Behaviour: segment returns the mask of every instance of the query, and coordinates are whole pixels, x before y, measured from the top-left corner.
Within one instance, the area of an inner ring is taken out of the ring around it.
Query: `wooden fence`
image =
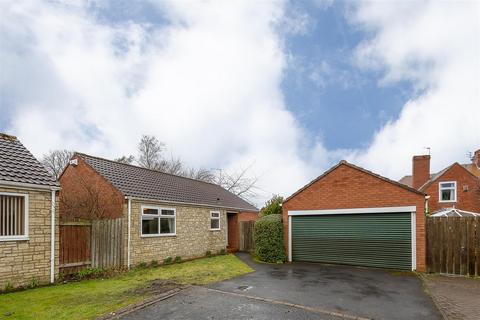
[[[122,218],[117,219],[105,220],[97,220],[90,222],[61,222],[59,227],[60,231],[60,272],[64,274],[69,274],[74,273],[86,267],[105,268],[122,267],[123,257],[122,228]]]
[[[253,233],[254,225],[255,221],[240,221],[239,224],[239,251],[250,251],[254,249]]]
[[[480,276],[480,217],[441,217],[433,218],[429,217],[426,222],[427,242],[427,271],[430,272],[461,275]]]

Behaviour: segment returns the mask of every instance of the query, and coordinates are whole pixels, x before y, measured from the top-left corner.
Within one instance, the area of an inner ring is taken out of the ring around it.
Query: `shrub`
[[[152,260],[150,264],[151,267],[157,267],[158,265],[158,261],[156,260]]]
[[[37,278],[36,277],[32,277],[30,281],[29,286],[30,288],[34,288],[38,286],[39,284],[39,282]]]
[[[220,255],[225,255],[226,252],[225,249],[221,249],[219,252]]]
[[[265,202],[265,206],[260,210],[259,216],[261,217],[274,214],[282,214],[282,207],[283,197],[282,197],[278,195],[274,195],[271,199]]]
[[[209,250],[206,251],[206,256],[209,257],[212,255],[211,251]]]
[[[263,216],[256,221],[254,227],[254,233],[255,253],[261,261],[275,263],[284,262],[286,258],[283,240],[283,232],[282,215],[278,214],[273,214],[271,215]]]
[[[81,279],[88,279],[100,277],[100,276],[104,275],[104,270],[100,268],[87,268],[79,271],[75,274],[74,278]]]
[[[180,256],[176,256],[174,260],[175,264],[176,263],[182,262],[180,261],[182,260]]]
[[[169,257],[165,258],[163,262],[165,263],[163,264],[171,264],[173,260],[172,257]]]
[[[12,284],[10,283],[12,282],[7,282],[5,285],[4,290],[5,292],[9,292],[13,291],[14,288]]]
[[[138,265],[138,268],[145,269],[143,268],[147,268],[148,265],[147,262],[142,261],[142,263],[141,261]]]

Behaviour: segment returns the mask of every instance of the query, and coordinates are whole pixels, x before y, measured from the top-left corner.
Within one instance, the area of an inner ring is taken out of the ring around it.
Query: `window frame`
[[[141,205],[140,216],[140,237],[148,238],[155,237],[163,237],[176,236],[177,227],[176,223],[177,219],[176,212],[176,208],[159,206],[151,205]],[[143,234],[143,216],[153,216],[158,218],[158,232],[160,233],[154,234]],[[161,233],[160,221],[162,217],[165,218],[174,218],[174,233]],[[147,215],[143,214],[144,209],[153,209],[158,210],[158,214],[154,215]],[[169,210],[173,211],[174,215],[162,215],[162,210]]]
[[[439,182],[438,188],[439,192],[439,202],[444,203],[450,203],[457,202],[457,182],[455,181],[441,181],[443,182]],[[453,184],[453,192],[454,198],[453,200],[442,200],[442,191],[445,190],[451,190],[452,188],[452,187],[442,187],[442,184],[446,184],[448,183]]]
[[[25,193],[0,192],[0,195],[22,197],[24,198],[24,235],[6,236],[1,236],[0,234],[0,242],[9,241],[16,241],[29,240],[29,195]]]
[[[221,229],[221,212],[219,211],[210,211],[210,221],[209,219],[210,225],[210,231],[220,231]],[[218,220],[218,228],[213,228],[211,227],[212,223],[212,220]],[[213,217],[213,214],[216,213],[218,214],[218,217]]]

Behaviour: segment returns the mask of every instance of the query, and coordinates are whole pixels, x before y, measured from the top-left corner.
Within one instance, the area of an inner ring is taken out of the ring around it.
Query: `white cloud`
[[[381,3],[364,2],[352,8],[350,19],[355,25],[372,33],[373,37],[359,46],[356,53],[358,66],[384,71],[384,76],[378,85],[392,85],[401,80],[411,81],[417,90],[417,96],[410,99],[403,108],[397,120],[388,123],[378,132],[367,150],[358,150],[349,156],[351,160],[387,175],[396,178],[411,172],[411,155],[425,152],[424,147],[431,147],[432,157],[432,170],[438,170],[455,161],[468,162],[465,153],[480,148],[480,40],[480,4],[476,2],[391,2]]]
[[[10,111],[12,121],[7,131],[17,135],[38,156],[49,149],[69,148],[101,156],[112,157],[135,152],[140,135],[144,133],[155,135],[169,146],[171,151],[191,165],[234,170],[253,163],[263,191],[261,201],[273,192],[288,194],[309,178],[308,166],[299,156],[304,134],[293,116],[285,109],[280,84],[285,64],[282,41],[275,28],[284,17],[284,4],[280,2],[251,2],[239,1],[190,3],[174,1],[158,3],[157,7],[168,20],[163,26],[154,26],[135,23],[111,24],[100,23],[81,2],[77,5],[34,2],[2,2],[1,36],[7,47],[2,52],[1,65],[8,66],[1,84],[2,91],[16,97]]]

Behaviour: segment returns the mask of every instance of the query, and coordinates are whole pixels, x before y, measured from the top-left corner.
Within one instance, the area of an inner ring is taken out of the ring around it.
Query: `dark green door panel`
[[[374,214],[351,214],[307,216],[292,216],[292,261],[317,262],[397,269],[410,270],[412,265],[411,254],[411,213],[376,213]]]

